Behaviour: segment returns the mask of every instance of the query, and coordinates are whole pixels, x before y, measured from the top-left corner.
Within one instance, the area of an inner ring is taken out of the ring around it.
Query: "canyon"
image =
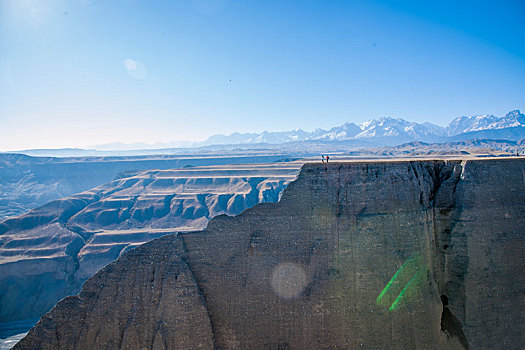
[[[498,346],[510,349],[521,349],[525,335],[525,256],[525,158],[478,158],[429,160],[357,161],[325,164],[309,163],[303,166],[297,179],[286,187],[278,203],[260,203],[235,216],[218,215],[211,219],[203,231],[181,231],[166,235],[122,253],[120,257],[87,280],[79,294],[62,300],[16,345],[14,349],[125,348],[172,349],[202,348],[209,349],[272,349],[367,348],[474,349]],[[93,229],[89,223],[98,218],[99,224],[112,230],[131,229],[126,222],[116,224],[111,218],[124,214],[120,211],[97,216],[84,209],[66,220],[80,235]],[[70,200],[70,205],[80,207],[96,195],[89,191]],[[162,198],[152,211],[164,208]]]
[[[28,211],[51,201],[63,198],[107,183],[127,172],[134,172],[155,169],[163,170],[170,169],[179,169],[184,167],[237,164],[265,163],[280,161],[289,156],[278,153],[244,152],[234,151],[228,152],[229,155],[201,151],[200,154],[180,155],[155,154],[126,156],[99,156],[83,157],[61,156],[57,157],[43,156],[30,156],[25,154],[5,153],[0,153],[0,221],[24,214]],[[64,150],[35,150],[27,154],[64,154]],[[79,153],[88,152],[80,149]]]
[[[116,259],[126,251],[143,243],[170,233],[203,229],[210,218],[221,214],[235,215],[260,202],[276,202],[285,186],[296,177],[301,163],[253,163],[194,167],[166,170],[129,171],[108,183],[66,198],[55,200],[17,217],[8,219],[0,223],[0,323],[5,330],[15,323],[37,319],[54,306],[60,299],[78,292],[83,282],[107,264]],[[15,329],[5,335],[15,334]]]

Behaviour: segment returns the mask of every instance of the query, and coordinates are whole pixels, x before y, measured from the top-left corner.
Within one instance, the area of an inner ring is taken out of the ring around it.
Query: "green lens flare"
[[[415,300],[421,285],[425,280],[427,275],[427,268],[420,253],[411,255],[393,276],[376,299],[376,304],[388,308],[389,311],[392,311]]]
[[[409,282],[403,289],[396,299],[392,304],[389,309],[389,311],[392,311],[414,300],[417,295],[419,288],[420,284],[425,280],[426,274],[426,269],[421,268],[412,278]]]

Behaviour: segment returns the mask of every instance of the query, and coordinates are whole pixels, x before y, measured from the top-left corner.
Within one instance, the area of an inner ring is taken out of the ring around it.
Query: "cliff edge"
[[[287,187],[279,203],[259,204],[235,217],[219,216],[211,220],[205,231],[167,235],[129,251],[87,281],[78,295],[65,298],[41,320],[14,349],[125,348],[173,349],[205,348],[229,349],[416,348],[420,349],[467,348],[521,348],[525,335],[525,256],[525,159],[488,159],[484,160],[371,162],[361,163],[305,164],[297,180]]]
[[[0,337],[7,333],[11,325],[33,323],[25,329],[14,327],[13,331],[26,332],[43,315],[65,296],[77,294],[84,282],[103,267],[131,248],[170,233],[203,229],[211,218],[221,214],[236,215],[244,210],[261,202],[277,202],[280,194],[289,182],[297,177],[301,164],[262,163],[220,166],[192,167],[180,169],[142,171],[124,174],[118,179],[85,192],[66,198],[50,202],[23,215],[0,222]]]

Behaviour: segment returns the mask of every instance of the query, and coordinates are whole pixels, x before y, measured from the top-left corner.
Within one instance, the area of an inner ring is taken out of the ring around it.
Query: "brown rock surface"
[[[23,215],[0,222],[0,330],[5,322],[38,318],[48,311],[62,298],[78,293],[83,282],[127,250],[141,244],[169,233],[198,230],[204,228],[209,219],[220,214],[235,215],[260,202],[276,202],[285,186],[296,177],[301,164],[262,163],[219,166],[195,167],[166,170],[150,170],[127,175],[109,183],[71,197],[50,202]]]
[[[128,252],[87,281],[79,295],[66,298],[40,321],[15,349],[102,348],[178,348],[259,349],[394,348],[405,349],[494,348],[521,348],[525,337],[525,256],[525,159],[489,159],[481,160],[353,163],[309,164],[304,166],[298,179],[289,185],[278,204],[259,204],[236,217],[219,216],[211,220],[205,231],[165,236]]]

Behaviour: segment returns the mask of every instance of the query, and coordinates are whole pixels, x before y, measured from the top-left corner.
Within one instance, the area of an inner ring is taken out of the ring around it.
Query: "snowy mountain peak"
[[[519,110],[513,110],[505,115],[502,119],[510,125],[511,124],[515,126],[525,126],[525,115],[521,114]]]
[[[221,144],[264,143],[274,144],[287,142],[312,140],[325,141],[335,141],[359,139],[386,140],[390,143],[403,142],[408,142],[416,140],[435,141],[460,134],[478,132],[486,130],[496,130],[517,127],[525,127],[525,116],[518,110],[514,110],[499,118],[491,114],[456,117],[446,128],[428,122],[422,123],[410,122],[400,118],[384,117],[377,119],[373,119],[357,124],[350,122],[325,130],[318,128],[311,132],[297,128],[291,131],[271,132],[266,130],[261,133],[233,133],[229,136],[223,135],[214,135],[207,139],[202,145]]]
[[[519,110],[515,110],[508,113],[503,117],[499,118],[493,115],[479,115],[467,117],[468,116],[463,116],[456,118],[448,125],[446,129],[449,136],[458,135],[456,134],[478,131],[485,130],[500,129],[519,126],[525,126],[525,117],[521,114]]]
[[[524,115],[520,113],[520,110],[514,110],[507,113],[508,114],[504,117],[507,118],[513,117],[517,118],[521,116],[522,118],[523,116]]]

